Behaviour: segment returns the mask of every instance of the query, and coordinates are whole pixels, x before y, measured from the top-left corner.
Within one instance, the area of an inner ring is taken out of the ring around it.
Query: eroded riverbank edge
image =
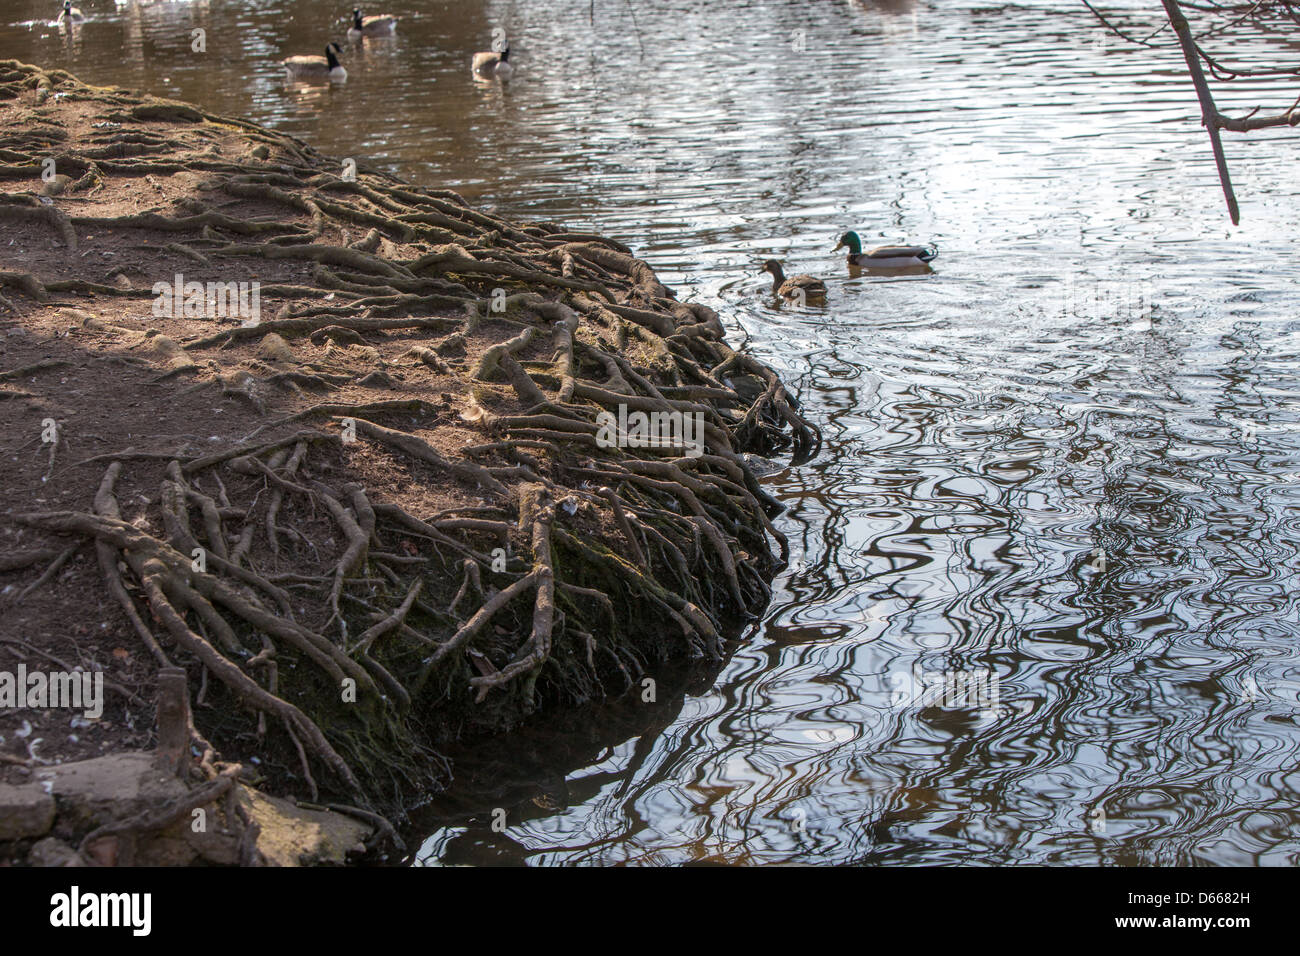
[[[31,783],[45,766],[155,747],[159,669],[180,665],[192,707],[187,758],[179,763],[187,788],[223,787],[218,825],[242,835],[252,819],[228,795],[237,779],[317,805],[344,804],[397,821],[419,796],[444,787],[452,771],[440,753],[454,742],[503,733],[533,714],[636,687],[658,662],[720,655],[724,636],[763,607],[786,546],[744,452],[813,454],[819,437],[770,368],[728,347],[716,313],[679,300],[620,242],[544,222],[516,223],[474,209],[452,191],[423,189],[318,153],[294,138],[185,104],[81,84],[66,73],[0,62],[0,217],[6,236],[1,286],[6,506],[0,520],[1,668],[104,673],[108,699],[97,721],[57,708],[0,709],[0,771],[10,783]],[[627,432],[605,440],[640,415],[662,415],[698,447],[641,447]],[[86,851],[84,825],[63,825],[65,842]],[[228,283],[236,291],[234,314],[216,314]],[[143,820],[130,835],[132,844],[153,839]]]

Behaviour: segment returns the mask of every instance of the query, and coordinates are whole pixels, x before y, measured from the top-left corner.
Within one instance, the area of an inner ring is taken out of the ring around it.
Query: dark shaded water
[[[562,718],[461,759],[463,788],[429,809],[422,862],[744,862],[1282,864],[1300,862],[1300,664],[1296,577],[1300,564],[1300,316],[1296,261],[1300,240],[1294,132],[1228,138],[1245,222],[1228,227],[1191,91],[1174,56],[1107,41],[1070,0],[1017,4],[634,0],[598,3],[593,28],[586,1],[384,3],[405,18],[395,39],[352,49],[345,86],[289,89],[276,62],[342,35],[334,6],[308,0],[80,5],[92,18],[69,36],[34,18],[58,5],[18,0],[0,17],[0,54],[73,70],[89,82],[139,87],[274,124],[323,149],[464,192],[509,214],[561,220],[626,240],[684,295],[719,307],[737,336],[796,383],[829,442],[819,460],[770,478],[796,552],[766,617],[718,674],[662,675],[658,703],[629,699]],[[942,249],[933,277],[848,277],[829,247],[850,226],[871,238],[932,240]],[[770,255],[828,279],[826,310],[775,311],[755,266]],[[469,79],[468,54],[489,45],[494,25],[508,29],[519,70],[509,87]],[[917,695],[935,674],[989,674],[961,699]],[[192,28],[207,29],[208,54],[190,52]],[[496,807],[506,811],[505,833],[490,828]],[[1256,103],[1248,86],[1228,102]]]

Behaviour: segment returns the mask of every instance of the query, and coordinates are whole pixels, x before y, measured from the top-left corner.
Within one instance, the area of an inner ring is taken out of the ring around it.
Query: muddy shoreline
[[[0,213],[6,255],[0,273],[0,393],[7,500],[0,522],[0,668],[103,674],[104,713],[90,721],[57,707],[0,710],[0,783],[26,790],[60,764],[151,752],[148,774],[167,776],[172,808],[204,797],[236,847],[167,862],[284,862],[293,856],[257,848],[278,825],[237,797],[253,789],[370,819],[370,851],[395,853],[380,831],[445,786],[455,771],[444,753],[548,713],[636,689],[664,663],[721,656],[725,638],[764,607],[787,544],[771,521],[780,510],[755,479],[748,454],[808,457],[821,439],[771,369],[728,346],[716,313],[679,300],[620,242],[546,222],[511,222],[476,210],[454,193],[401,182],[253,124],[10,61],[0,63]],[[72,814],[73,799],[53,786],[57,814],[0,845],[16,861],[51,832],[84,863],[140,862],[177,826],[146,792],[136,804]],[[157,689],[166,668],[181,669],[171,711]],[[183,754],[168,755],[183,710]],[[342,862],[343,856],[315,853],[297,862]]]

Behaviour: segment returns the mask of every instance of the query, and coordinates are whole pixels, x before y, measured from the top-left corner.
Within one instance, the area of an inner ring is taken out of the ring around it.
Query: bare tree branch
[[[1134,35],[1131,30],[1120,27],[1087,0],[1080,0],[1110,32],[1133,44],[1154,48],[1160,44],[1152,42],[1165,28],[1171,28],[1181,50],[1202,110],[1202,123],[1209,135],[1218,175],[1232,222],[1238,225],[1240,213],[1220,133],[1221,129],[1243,133],[1270,128],[1300,126],[1300,95],[1284,112],[1260,115],[1260,106],[1239,118],[1227,116],[1217,106],[1206,74],[1221,82],[1242,78],[1267,78],[1300,77],[1300,66],[1229,66],[1219,57],[1205,50],[1198,42],[1210,37],[1221,37],[1230,41],[1245,29],[1260,33],[1291,31],[1293,23],[1300,23],[1300,0],[1254,0],[1237,3],[1221,3],[1216,0],[1161,0],[1167,22],[1144,38]],[[1224,21],[1207,25],[1198,32],[1194,32],[1183,7],[1198,11],[1210,18],[1222,17]]]

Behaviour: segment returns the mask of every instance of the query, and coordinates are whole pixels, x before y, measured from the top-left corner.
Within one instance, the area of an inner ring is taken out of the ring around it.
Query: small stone
[[[359,380],[356,384],[362,387],[380,389],[392,389],[396,387],[396,384],[390,376],[385,372],[381,370],[377,370],[368,374]]]
[[[102,329],[106,327],[103,322],[90,312],[74,308],[61,308],[56,314],[60,319],[75,323],[80,326],[95,329]]]
[[[52,827],[55,815],[55,802],[52,796],[36,784],[26,784],[15,786],[0,784],[0,841],[22,839],[42,836]]]
[[[28,860],[30,865],[40,867],[82,867],[86,865],[84,860],[70,846],[54,837],[46,837],[33,845],[29,851]]]
[[[115,836],[107,836],[95,841],[87,846],[87,853],[102,867],[112,867],[116,866],[120,848],[119,838]]]
[[[257,355],[261,358],[271,361],[291,362],[295,361],[294,353],[282,336],[271,332],[262,338],[257,348]]]
[[[49,197],[60,195],[64,192],[73,181],[71,177],[61,174],[57,174],[43,184],[42,191],[43,195]]]

